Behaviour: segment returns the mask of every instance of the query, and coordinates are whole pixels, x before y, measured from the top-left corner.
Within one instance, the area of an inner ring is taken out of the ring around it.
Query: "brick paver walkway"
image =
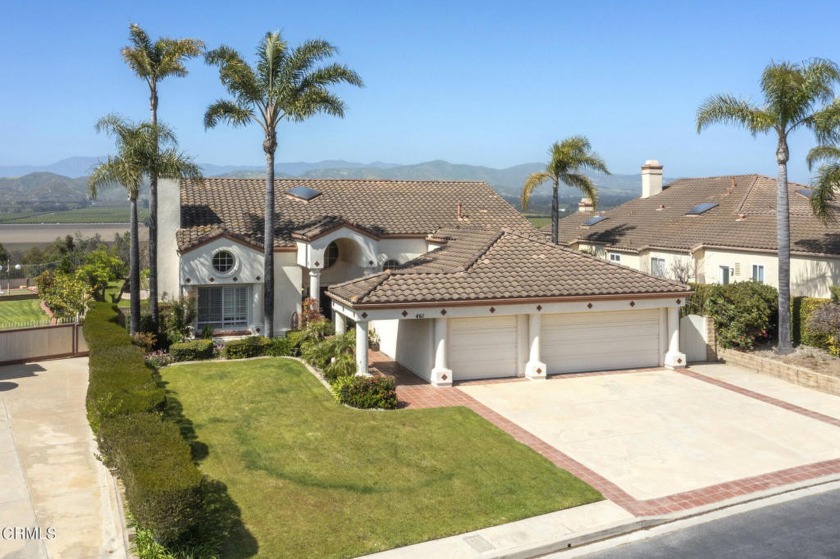
[[[700,489],[649,500],[638,500],[613,483],[456,388],[466,383],[456,383],[456,387],[438,388],[432,386],[381,353],[370,352],[371,369],[397,377],[397,395],[402,408],[411,409],[456,406],[466,406],[519,441],[595,488],[607,498],[637,516],[656,516],[713,504],[757,492],[831,475],[840,474],[840,459],[811,464],[710,486]],[[840,427],[840,420],[685,369],[677,369],[674,374],[681,374],[835,426]],[[624,374],[638,372],[636,370],[557,375],[549,378],[548,382],[583,376]],[[468,382],[477,383],[532,382],[520,378]]]

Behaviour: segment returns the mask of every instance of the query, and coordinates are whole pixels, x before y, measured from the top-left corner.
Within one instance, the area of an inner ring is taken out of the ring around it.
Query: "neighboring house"
[[[560,220],[559,239],[563,246],[590,253],[609,261],[673,279],[710,283],[724,283],[752,280],[778,287],[778,266],[776,236],[776,179],[759,175],[741,175],[677,180],[662,188],[662,167],[657,161],[648,161],[642,168],[642,197],[605,212],[579,212]],[[840,226],[834,224],[826,226],[813,216],[809,204],[810,188],[790,182],[789,193],[791,233],[791,289],[794,296],[829,297],[829,286],[840,283]]]
[[[367,335],[373,326],[381,340],[382,351],[422,377],[438,385],[451,384],[452,380],[520,375],[543,379],[549,373],[686,364],[679,350],[679,309],[690,289],[677,283],[606,263],[586,255],[546,243],[537,230],[484,182],[280,179],[276,185],[277,236],[275,243],[275,328],[278,333],[290,329],[306,295],[317,296],[326,315],[333,313],[338,332],[355,323],[359,372],[367,373]],[[262,236],[264,183],[261,179],[210,179],[161,183],[159,268],[161,291],[193,294],[197,297],[198,329],[210,326],[219,334],[259,333],[262,324],[263,278]]]

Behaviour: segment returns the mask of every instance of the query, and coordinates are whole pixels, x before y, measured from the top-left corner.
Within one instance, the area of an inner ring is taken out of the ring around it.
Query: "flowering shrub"
[[[361,409],[396,409],[397,403],[395,377],[387,376],[368,377],[362,376],[344,376],[338,378],[332,385],[332,389],[335,399],[340,403]]]
[[[157,369],[168,365],[173,361],[169,353],[165,350],[158,350],[146,354],[145,360],[148,365],[153,367]]]
[[[814,310],[807,322],[807,330],[810,335],[811,344],[827,351],[831,354],[836,356],[840,356],[840,304],[829,303],[821,306]]]

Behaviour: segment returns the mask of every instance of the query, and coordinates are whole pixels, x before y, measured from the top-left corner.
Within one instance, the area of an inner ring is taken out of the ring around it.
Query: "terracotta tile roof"
[[[410,303],[440,303],[532,299],[556,299],[580,297],[654,295],[691,292],[687,286],[554,245],[541,238],[522,236],[511,232],[465,230],[443,247],[419,257],[394,270],[331,286],[329,294],[354,305],[396,305]]]
[[[614,209],[596,214],[578,212],[559,221],[559,242],[568,246],[577,240],[601,243],[613,248],[638,251],[648,247],[688,251],[701,245],[749,249],[776,250],[776,179],[758,175],[730,176],[676,180],[653,197],[632,200]],[[793,252],[840,254],[840,228],[837,224],[826,226],[811,215],[808,198],[796,192],[809,187],[789,182],[789,198],[791,229],[791,248]],[[685,215],[692,207],[706,202],[719,204],[701,215],[691,216]],[[604,215],[607,219],[585,228],[582,223],[594,215]],[[542,228],[543,232],[550,234],[550,228]]]
[[[468,181],[433,181],[278,179],[275,183],[275,200],[276,224],[275,247],[294,246],[293,236],[312,238],[343,224],[362,230],[375,236],[424,236],[441,228],[460,224],[495,229],[506,228],[527,234],[535,231],[528,221],[485,183]],[[181,228],[177,233],[178,249],[185,250],[223,232],[262,247],[264,215],[264,180],[211,178],[200,181],[183,181],[181,193]],[[289,196],[286,192],[297,185],[319,190],[322,194],[307,202]],[[462,205],[460,221],[457,216],[457,203]]]

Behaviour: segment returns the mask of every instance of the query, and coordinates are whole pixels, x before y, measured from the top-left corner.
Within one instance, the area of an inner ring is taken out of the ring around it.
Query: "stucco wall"
[[[237,242],[224,238],[218,238],[182,255],[180,270],[182,281],[188,285],[225,285],[229,284],[258,283],[262,281],[263,271],[263,256],[262,252]],[[231,253],[235,260],[233,268],[229,272],[222,274],[216,271],[212,265],[213,255],[221,250],[225,250]]]
[[[400,321],[395,319],[393,320],[387,320],[371,321],[370,325],[376,332],[380,339],[380,351],[389,357],[396,358],[397,346]]]
[[[412,320],[402,320],[399,327],[395,351],[395,357],[398,362],[422,378],[429,380],[433,363],[432,355],[433,319],[414,319]]]
[[[274,320],[275,335],[280,335],[283,331],[291,328],[291,317],[294,312],[300,313],[302,308],[302,296],[301,291],[303,270],[297,263],[295,252],[280,252],[274,254],[275,274]],[[261,314],[262,300],[260,300],[260,316]]]
[[[764,283],[778,288],[778,260],[776,255],[771,253],[756,253],[728,251],[717,249],[705,249],[704,269],[707,283],[719,283],[719,266],[728,266],[737,272],[730,277],[730,282],[751,280],[752,268],[753,264],[764,265]],[[791,260],[791,292],[793,296],[804,296],[822,298],[830,297],[829,287],[840,283],[840,259],[835,259],[792,255]]]
[[[180,182],[167,179],[160,179],[158,188],[158,286],[160,294],[166,293],[175,297],[181,293],[179,271],[179,256],[177,251],[176,232],[180,225]]]
[[[384,264],[384,260],[391,259],[396,260],[402,264],[427,252],[428,247],[427,242],[423,239],[384,239],[379,242],[379,254],[380,265]]]

